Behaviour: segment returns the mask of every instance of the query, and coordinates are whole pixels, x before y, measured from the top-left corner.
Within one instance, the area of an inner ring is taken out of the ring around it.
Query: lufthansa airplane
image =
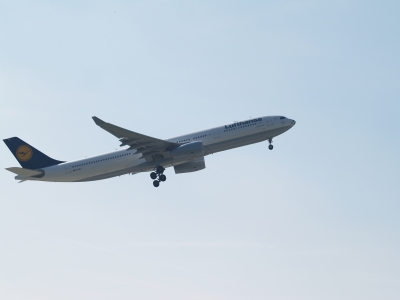
[[[150,172],[154,187],[158,187],[160,183],[166,181],[164,173],[165,168],[173,166],[176,174],[192,172],[205,169],[205,156],[230,149],[264,141],[269,141],[269,149],[273,150],[272,139],[293,127],[296,122],[283,116],[265,116],[267,117],[254,118],[177,137],[162,140],[137,133],[103,121],[97,117],[93,117],[94,122],[100,127],[118,138],[121,143],[121,147],[128,146],[125,149],[88,158],[68,162],[56,160],[51,158],[17,137],[3,140],[23,168],[17,167],[6,168],[7,170],[16,174],[15,179],[21,182],[29,180],[36,181],[61,182],[80,182],[100,180],[131,173]]]

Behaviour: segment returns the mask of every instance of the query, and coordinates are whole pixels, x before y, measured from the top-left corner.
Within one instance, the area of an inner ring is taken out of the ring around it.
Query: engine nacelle
[[[175,166],[174,165],[174,169],[176,174],[183,173],[193,172],[205,169],[205,162],[204,157],[201,157],[197,158],[192,161]]]
[[[196,142],[192,142],[185,144],[184,144],[172,150],[171,151],[171,157],[174,159],[189,159],[201,156],[203,155],[203,146],[201,141],[194,141]]]

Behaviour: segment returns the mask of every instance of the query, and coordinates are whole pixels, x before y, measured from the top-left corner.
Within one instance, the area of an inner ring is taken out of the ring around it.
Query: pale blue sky
[[[95,115],[107,121],[150,136],[166,138],[251,117],[279,114],[295,119],[297,126],[274,140],[275,149],[271,151],[262,143],[206,157],[207,169],[193,174],[175,175],[172,169],[166,170],[167,182],[155,190],[147,173],[95,182],[74,184],[30,182],[18,184],[7,170],[0,171],[0,299],[269,299],[273,300],[346,299],[400,299],[400,197],[399,172],[400,1],[349,1],[130,1],[66,1],[62,3],[43,1],[0,1],[0,135],[2,139],[17,135],[50,156],[62,160],[72,160],[118,149],[118,140],[93,124],[91,116]],[[19,165],[4,144],[0,149],[0,165],[4,168]]]

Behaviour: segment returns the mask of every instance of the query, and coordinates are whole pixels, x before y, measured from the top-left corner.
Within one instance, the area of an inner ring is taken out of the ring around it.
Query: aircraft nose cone
[[[296,123],[296,121],[295,120],[291,120],[291,124],[293,127]]]

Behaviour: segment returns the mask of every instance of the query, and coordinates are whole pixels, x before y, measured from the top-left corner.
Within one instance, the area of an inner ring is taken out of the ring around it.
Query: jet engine
[[[194,141],[196,142],[192,142],[185,144],[184,144],[172,150],[171,151],[171,157],[174,159],[179,159],[177,160],[184,159],[189,159],[201,156],[203,155],[203,146],[201,141]]]
[[[174,166],[174,169],[176,174],[192,172],[198,171],[206,168],[205,163],[204,157],[199,157],[189,162]]]

